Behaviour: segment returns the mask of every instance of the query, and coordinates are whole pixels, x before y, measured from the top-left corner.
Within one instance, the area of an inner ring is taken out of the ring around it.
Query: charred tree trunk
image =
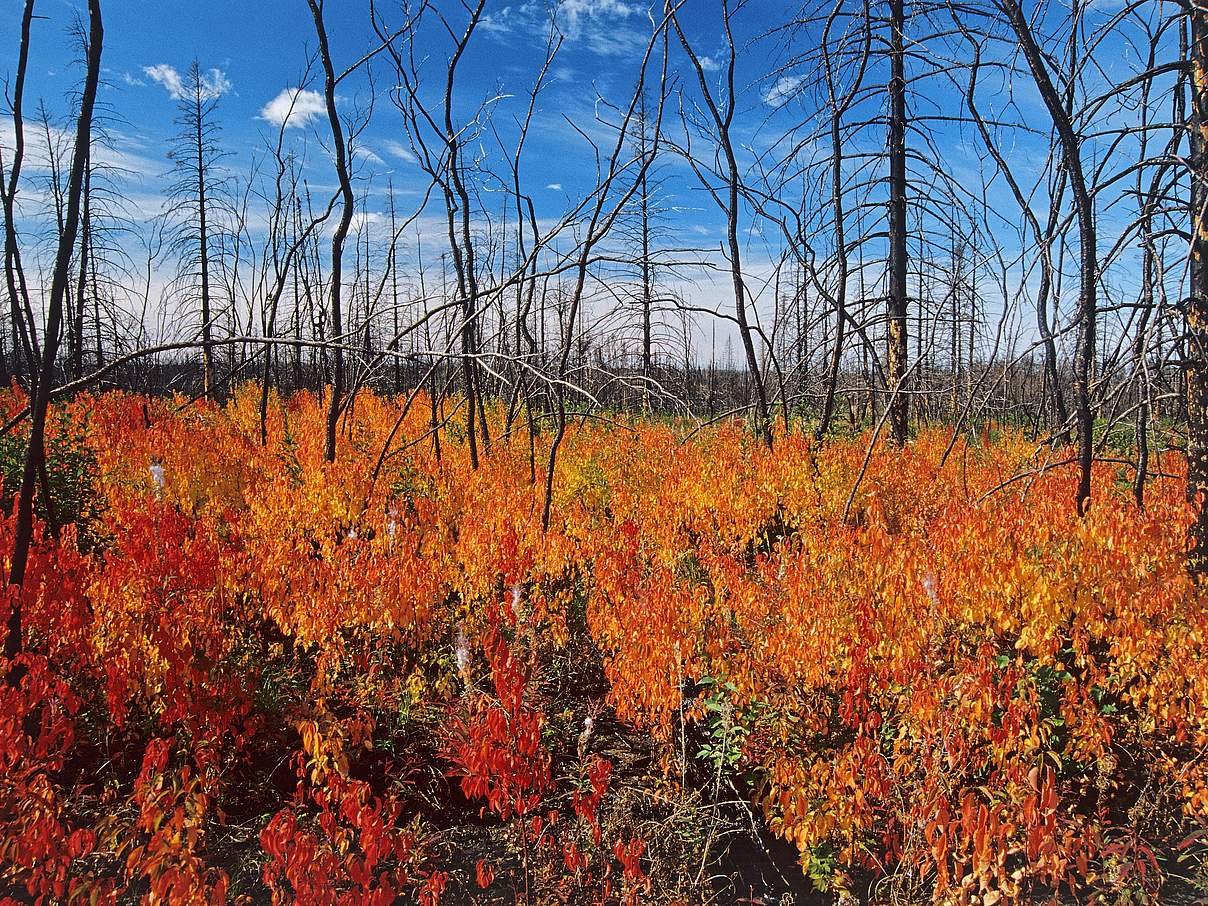
[[[847,287],[849,272],[846,244],[845,217],[843,198],[843,173],[844,159],[842,151],[841,120],[841,110],[836,106],[833,111],[830,122],[831,152],[831,165],[830,170],[835,239],[837,274],[834,300],[836,312],[836,332],[830,360],[820,421],[815,434],[816,439],[821,440],[829,431],[833,416],[843,352],[847,314]]]
[[[33,501],[45,464],[45,428],[63,322],[64,307],[69,285],[72,259],[79,222],[84,172],[87,165],[102,50],[103,30],[99,0],[89,0],[89,24],[85,79],[80,104],[72,163],[68,180],[64,229],[59,237],[52,279],[39,377],[30,408],[30,435],[17,502],[13,546],[9,578],[9,611],[4,653],[9,665],[8,681],[14,685],[20,681],[23,671],[11,663],[22,651],[22,611],[18,589],[24,584],[34,526]]]
[[[653,377],[652,334],[652,306],[653,302],[652,271],[650,259],[650,241],[648,191],[647,176],[644,172],[641,180],[640,201],[641,230],[642,310],[642,411],[650,411],[650,383]],[[643,125],[643,146],[642,153],[645,157],[645,138]]]
[[[327,115],[332,136],[335,164],[340,193],[340,216],[331,239],[331,264],[329,300],[332,346],[332,379],[326,426],[325,457],[327,462],[335,462],[338,421],[342,405],[344,373],[342,311],[342,261],[345,242],[353,214],[354,198],[348,164],[346,139],[336,106],[336,79],[323,17],[323,0],[308,0],[315,26],[324,76],[324,96]]]
[[[1093,458],[1093,418],[1090,395],[1091,373],[1095,354],[1097,305],[1096,300],[1098,269],[1095,215],[1082,164],[1080,142],[1068,110],[1054,86],[1043,55],[1017,0],[1002,0],[1001,7],[1006,14],[1057,132],[1060,142],[1065,170],[1069,180],[1079,225],[1080,261],[1079,267],[1080,301],[1078,316],[1077,348],[1074,366],[1074,386],[1079,482],[1076,494],[1076,506],[1080,516],[1089,510],[1091,487],[1091,469]]]
[[[206,165],[203,120],[204,100],[200,78],[193,78],[195,109],[195,140],[198,217],[198,228],[202,330],[203,395],[208,399],[213,383],[213,350],[209,263],[209,241],[207,217]]]
[[[1185,308],[1186,330],[1186,400],[1188,427],[1187,449],[1188,465],[1187,496],[1194,504],[1196,516],[1190,530],[1188,568],[1199,579],[1208,568],[1208,508],[1205,504],[1208,493],[1208,360],[1205,353],[1208,348],[1208,11],[1194,2],[1188,5],[1190,29],[1189,49],[1192,95],[1190,134],[1191,203],[1190,292]]]
[[[88,277],[89,252],[91,240],[91,165],[86,161],[83,189],[77,288],[69,339],[70,374],[74,380],[83,376],[84,323]]]
[[[769,450],[773,445],[768,399],[748,317],[747,295],[742,268],[741,246],[739,236],[740,197],[742,177],[731,136],[731,128],[736,108],[735,76],[736,60],[736,45],[731,29],[731,10],[728,0],[722,0],[722,17],[727,57],[724,80],[726,96],[724,113],[710,86],[699,58],[693,50],[673,12],[671,22],[696,74],[701,94],[716,129],[721,171],[725,186],[714,195],[725,200],[720,203],[726,217],[725,251],[732,281],[735,315],[753,389],[757,433]],[[671,5],[669,1],[664,8],[670,10]]]
[[[890,161],[889,204],[889,284],[887,379],[889,399],[891,433],[894,443],[900,446],[906,442],[908,430],[909,399],[905,392],[908,350],[907,298],[906,107],[905,103],[904,40],[905,19],[904,0],[890,0],[891,32],[891,78],[889,83],[890,115],[888,144]]]
[[[8,175],[7,187],[0,187],[0,199],[3,205],[5,274],[10,303],[11,335],[10,357],[6,363],[6,379],[20,374],[23,370],[22,363],[32,372],[36,362],[36,355],[28,329],[25,313],[29,307],[20,257],[15,217],[15,197],[20,178],[24,155],[23,91],[29,56],[30,34],[35,0],[26,0],[21,22],[21,39],[16,71],[12,88],[12,116],[14,135],[11,166]]]

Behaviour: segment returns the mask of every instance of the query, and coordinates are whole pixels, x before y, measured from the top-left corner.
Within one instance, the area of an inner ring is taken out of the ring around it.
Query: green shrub
[[[96,456],[87,443],[84,426],[73,422],[63,414],[53,418],[47,429],[46,446],[46,484],[49,489],[49,502],[40,481],[35,500],[35,513],[40,520],[57,525],[76,524],[82,540],[92,536],[92,530],[104,508],[104,502],[97,494],[94,483],[97,466]],[[0,504],[6,514],[11,513],[21,484],[29,440],[28,425],[21,425],[0,438],[0,476],[4,484],[0,488]]]

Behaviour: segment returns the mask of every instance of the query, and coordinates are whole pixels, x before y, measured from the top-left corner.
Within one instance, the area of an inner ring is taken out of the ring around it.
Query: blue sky
[[[335,179],[325,150],[327,126],[320,96],[299,89],[322,90],[316,65],[306,86],[299,81],[317,42],[306,0],[271,0],[255,3],[110,0],[103,5],[105,28],[102,101],[113,114],[111,160],[126,173],[124,190],[135,218],[150,219],[161,209],[179,79],[195,58],[219,97],[217,117],[228,170],[243,174],[276,136],[281,114],[294,104],[286,143],[307,150],[307,179],[316,193],[332,188]],[[561,0],[556,18],[564,39],[541,98],[525,151],[525,191],[533,195],[540,217],[557,218],[594,185],[596,152],[578,129],[605,146],[612,137],[597,121],[599,97],[624,105],[630,98],[652,25],[647,7],[632,0]],[[542,0],[491,1],[459,72],[455,98],[465,119],[485,100],[493,98],[491,121],[509,144],[543,60],[549,29],[550,6]],[[386,209],[385,188],[390,179],[405,213],[408,199],[418,199],[429,183],[410,155],[400,115],[387,96],[394,79],[384,56],[374,68],[376,99],[367,73],[359,72],[340,85],[339,104],[344,113],[375,103],[373,115],[360,140],[356,172],[364,195],[359,216],[380,217]],[[69,29],[83,7],[81,0],[40,0],[35,12],[48,18],[35,21],[25,107],[32,111],[41,99],[56,113],[69,113],[67,98],[80,77]],[[680,160],[661,163],[663,224],[660,234],[668,244],[716,248],[721,238],[721,216]],[[369,3],[362,0],[327,0],[325,15],[337,71],[379,44],[369,24]],[[739,57],[740,115],[734,130],[737,140],[749,143],[773,108],[765,102],[766,49]],[[681,18],[687,34],[713,75],[722,46],[720,6],[698,1]],[[777,14],[780,22],[790,6],[762,2],[735,20],[740,44],[755,38]],[[431,26],[429,101],[437,103],[450,42]],[[706,305],[725,305],[724,280],[716,289],[711,274],[690,274],[684,286]],[[0,73],[7,77],[15,67],[16,41],[0,41]],[[753,272],[766,268],[770,253],[754,234],[750,255]],[[440,3],[458,28],[467,18],[458,2]],[[20,0],[3,0],[5,20],[19,21]],[[443,241],[435,207],[429,222],[436,242]],[[490,154],[500,153],[488,134],[480,140]],[[36,146],[26,167],[37,169]],[[397,10],[386,21],[402,22]]]
[[[304,0],[270,0],[248,3],[171,0],[109,0],[105,3],[104,100],[120,120],[115,129],[119,149],[135,158],[153,185],[158,168],[166,171],[165,155],[176,114],[171,81],[195,59],[221,90],[218,118],[223,130],[222,144],[235,155],[227,164],[236,171],[277,132],[272,112],[286,108],[283,92],[297,89],[307,56],[315,47],[313,23]],[[635,58],[644,49],[650,26],[644,6],[625,0],[567,0],[558,16],[565,37],[530,140],[533,177],[571,193],[591,176],[583,169],[593,161],[586,143],[567,126],[564,115],[586,128],[594,116],[597,93],[624,102],[636,76]],[[457,99],[467,112],[488,96],[514,95],[498,103],[494,119],[504,130],[522,107],[545,48],[549,16],[543,2],[488,3],[486,16],[466,56],[457,85]],[[74,0],[40,0],[36,12],[49,18],[34,22],[33,57],[27,89],[27,109],[43,98],[52,109],[66,110],[64,99],[79,79],[68,31],[82,4]],[[362,173],[392,174],[400,187],[419,176],[398,149],[406,142],[399,117],[386,96],[388,66],[376,67],[379,94],[373,119],[361,142],[370,159],[363,160]],[[360,0],[327,0],[326,18],[336,67],[347,65],[378,44],[369,25],[369,4]],[[303,95],[295,104],[290,141],[312,141],[327,129],[317,96]],[[686,29],[705,55],[719,51],[718,23],[686,15]],[[364,106],[370,97],[369,81],[360,73],[340,85],[341,107]],[[10,74],[15,64],[16,40],[0,41],[0,73]],[[3,0],[5,21],[19,21],[20,0]],[[759,16],[745,16],[741,22],[752,32],[760,27]],[[439,64],[446,47],[432,45],[433,62]],[[562,200],[558,189],[544,189],[554,206]],[[748,99],[755,108],[763,106],[754,85]],[[455,22],[459,3],[444,3]],[[322,90],[314,72],[309,88]]]
[[[170,0],[105,0],[104,103],[114,115],[112,161],[127,171],[125,189],[133,216],[147,220],[161,209],[170,138],[176,130],[175,81],[196,58],[219,97],[218,117],[229,170],[242,175],[275,136],[291,92],[299,92],[307,56],[315,47],[313,24],[305,0],[268,0],[248,3]],[[565,38],[537,111],[526,152],[525,185],[543,218],[557,218],[595,182],[595,151],[574,126],[603,143],[609,133],[596,122],[599,96],[620,104],[628,101],[651,26],[647,7],[639,0],[561,0],[557,21]],[[542,61],[548,33],[549,5],[543,0],[488,0],[486,15],[465,58],[455,91],[461,120],[469,117],[483,101],[493,98],[491,121],[508,144]],[[784,59],[781,44],[757,36],[790,18],[800,4],[781,0],[750,0],[736,17],[739,99],[734,133],[747,163],[794,122],[817,110],[811,97],[792,97],[795,80],[770,74]],[[393,78],[387,66],[374,66],[377,94],[373,117],[361,138],[357,169],[364,218],[381,217],[387,178],[392,181],[404,213],[429,184],[407,151],[401,118],[387,97]],[[26,98],[28,112],[41,100],[62,114],[79,75],[69,30],[83,0],[38,0],[31,65]],[[671,155],[661,164],[664,244],[716,249],[721,239],[721,216],[682,160]],[[318,95],[298,94],[287,134],[289,145],[306,150],[308,183],[319,193],[335,181],[324,148],[327,126]],[[344,68],[378,43],[369,25],[369,0],[327,0],[326,19],[337,69]],[[688,0],[680,20],[713,79],[723,46],[719,4],[711,0]],[[780,246],[779,237],[747,213],[744,223],[748,274],[764,317],[770,317],[769,293],[763,286]],[[941,124],[936,135],[944,169],[966,187],[975,188],[982,171],[974,134]],[[699,305],[726,307],[727,283],[704,270],[674,278],[680,292]],[[367,72],[361,71],[340,86],[339,104],[344,113],[365,108],[373,97]],[[1036,151],[1040,137],[1016,136],[1009,152],[1030,182],[1043,161]],[[1010,95],[1015,116],[1031,124],[1045,118],[1034,92],[1021,82]],[[991,191],[995,225],[1008,233],[1020,220],[1000,181]],[[422,49],[431,55],[429,73],[442,71],[450,42],[429,24]],[[932,82],[931,100],[913,109],[958,114],[959,95]],[[1136,66],[1124,44],[1107,44],[1100,55],[1107,69]],[[8,78],[16,62],[16,30],[0,41],[0,77]],[[671,70],[692,100],[695,78],[673,45]],[[850,152],[877,152],[883,139],[874,129],[857,136]],[[1005,101],[986,77],[982,109],[998,111]],[[437,5],[459,26],[466,18],[458,0],[440,0]],[[19,22],[21,0],[0,0],[2,21]],[[1101,0],[1091,15],[1102,17],[1119,5],[1113,0]],[[487,133],[478,142],[487,156],[501,153]],[[426,88],[433,102],[444,85],[434,77]],[[7,145],[12,125],[0,121],[0,145]],[[439,243],[437,210],[426,224]],[[387,22],[402,22],[396,10]],[[312,75],[310,90],[321,87]]]

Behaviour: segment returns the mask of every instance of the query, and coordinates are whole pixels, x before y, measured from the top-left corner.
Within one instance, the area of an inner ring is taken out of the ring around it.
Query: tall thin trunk
[[[895,443],[900,446],[906,442],[908,430],[909,399],[905,392],[908,350],[907,295],[907,209],[905,70],[904,34],[905,26],[904,0],[890,0],[891,36],[891,78],[889,83],[890,113],[888,144],[890,160],[889,203],[889,252],[887,388],[890,394],[889,402],[891,435]]]
[[[331,265],[329,299],[332,343],[332,383],[327,416],[325,446],[325,460],[335,462],[338,421],[342,405],[344,368],[341,290],[342,286],[342,260],[345,242],[351,222],[354,206],[354,198],[348,166],[346,141],[336,105],[336,80],[323,17],[323,0],[308,0],[316,30],[324,76],[324,92],[326,111],[332,136],[336,171],[341,195],[340,216],[331,239]]]
[[[650,382],[653,376],[652,335],[652,305],[653,301],[652,270],[650,259],[649,195],[648,172],[644,170],[641,176],[639,195],[641,244],[642,340],[642,392],[641,403],[643,411],[650,410]],[[648,153],[645,96],[640,99],[639,137],[640,145],[639,152],[643,161]]]
[[[9,612],[4,654],[9,663],[8,682],[17,684],[24,673],[11,663],[22,651],[22,613],[18,588],[24,584],[34,526],[33,501],[39,479],[45,467],[45,427],[63,321],[64,304],[67,295],[73,254],[79,222],[80,202],[91,137],[92,120],[98,84],[103,40],[103,29],[99,0],[89,0],[89,28],[85,76],[76,131],[74,152],[68,182],[64,228],[59,238],[52,279],[39,379],[30,408],[31,429],[17,502],[9,581]]]
[[[726,182],[722,205],[726,218],[725,248],[732,282],[735,315],[753,389],[756,418],[756,429],[765,445],[770,449],[773,445],[770,413],[767,395],[748,317],[746,291],[743,273],[739,230],[741,175],[730,132],[737,101],[735,86],[736,46],[730,23],[732,13],[728,0],[722,0],[723,25],[728,55],[725,72],[726,101],[724,114],[715,99],[702,65],[683,32],[675,15],[671,14],[671,23],[696,72],[698,84],[717,131],[717,139],[723,166],[721,173]],[[667,1],[665,10],[672,5]]]
[[[0,200],[3,204],[5,273],[10,305],[11,349],[5,377],[9,378],[21,373],[23,359],[30,372],[34,370],[36,356],[25,315],[28,300],[20,257],[14,207],[24,156],[23,94],[29,56],[31,23],[33,18],[34,0],[26,0],[21,21],[21,38],[16,71],[12,87],[11,107],[14,136],[11,162],[7,184],[0,192]]]
[[[844,343],[847,313],[847,285],[849,278],[849,269],[846,246],[845,217],[843,198],[843,161],[840,111],[837,107],[833,112],[830,125],[831,145],[831,186],[836,254],[837,276],[835,292],[836,332],[830,361],[820,422],[815,435],[818,440],[828,434],[833,416]]]
[[[963,278],[963,247],[957,244],[953,236],[953,269],[950,299],[951,318],[950,345],[951,376],[950,415],[954,425],[960,415],[960,396],[962,351],[959,323],[961,282]]]
[[[210,397],[213,379],[213,361],[209,261],[209,238],[208,234],[206,176],[204,135],[203,131],[204,107],[203,87],[200,79],[194,79],[193,84],[194,95],[195,159],[197,179],[198,228],[202,338],[203,396]]]
[[[640,202],[641,213],[642,277],[642,409],[647,412],[650,408],[650,382],[653,377],[652,335],[652,304],[653,300],[652,279],[652,271],[650,259],[650,240],[647,175],[644,171],[641,179]],[[645,143],[645,137],[643,132],[643,147]]]
[[[1188,4],[1190,34],[1189,45],[1192,99],[1190,114],[1191,241],[1190,246],[1190,293],[1186,308],[1186,402],[1188,426],[1187,454],[1188,460],[1187,496],[1194,504],[1196,516],[1190,530],[1189,571],[1198,578],[1208,572],[1208,453],[1208,279],[1208,11],[1195,4]]]
[[[1093,460],[1093,418],[1090,395],[1092,364],[1095,356],[1096,336],[1098,262],[1095,216],[1082,165],[1080,144],[1069,111],[1054,87],[1044,58],[1017,0],[1000,0],[1000,5],[1007,15],[1059,137],[1066,174],[1069,179],[1079,226],[1080,262],[1079,266],[1080,292],[1077,346],[1074,369],[1074,387],[1079,473],[1076,506],[1080,516],[1089,510],[1091,487],[1091,468]]]
[[[84,323],[88,277],[89,252],[91,241],[91,165],[86,161],[83,187],[78,278],[75,303],[73,308],[71,329],[69,335],[69,349],[70,371],[72,377],[78,379],[83,373]]]
[[[395,354],[393,358],[394,392],[399,395],[402,391],[402,364],[399,343],[399,301],[397,259],[397,244],[398,232],[396,218],[395,200],[392,181],[388,185],[391,232],[390,258],[387,266],[390,270],[392,299],[393,331],[390,348]]]

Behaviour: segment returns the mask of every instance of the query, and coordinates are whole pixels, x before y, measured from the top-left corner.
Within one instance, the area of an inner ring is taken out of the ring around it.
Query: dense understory
[[[1097,465],[1090,514],[1075,515],[1076,474],[1016,434],[961,438],[945,461],[948,431],[929,428],[900,450],[858,436],[816,444],[804,432],[778,437],[771,452],[737,423],[695,431],[670,423],[574,423],[558,457],[550,530],[542,531],[544,437],[488,409],[491,445],[475,471],[451,419],[435,452],[426,401],[414,403],[373,475],[404,402],[360,394],[343,420],[337,463],[323,462],[324,403],[309,394],[272,402],[262,447],[256,387],[220,405],[116,394],[73,399],[52,416],[51,494],[22,594],[27,667],[20,687],[0,690],[0,895],[51,902],[462,902],[724,902],[807,889],[890,902],[996,902],[1054,896],[1134,903],[1194,890],[1208,845],[1208,662],[1204,597],[1182,570],[1189,510],[1179,455],[1164,456],[1138,510],[1125,465]]]

